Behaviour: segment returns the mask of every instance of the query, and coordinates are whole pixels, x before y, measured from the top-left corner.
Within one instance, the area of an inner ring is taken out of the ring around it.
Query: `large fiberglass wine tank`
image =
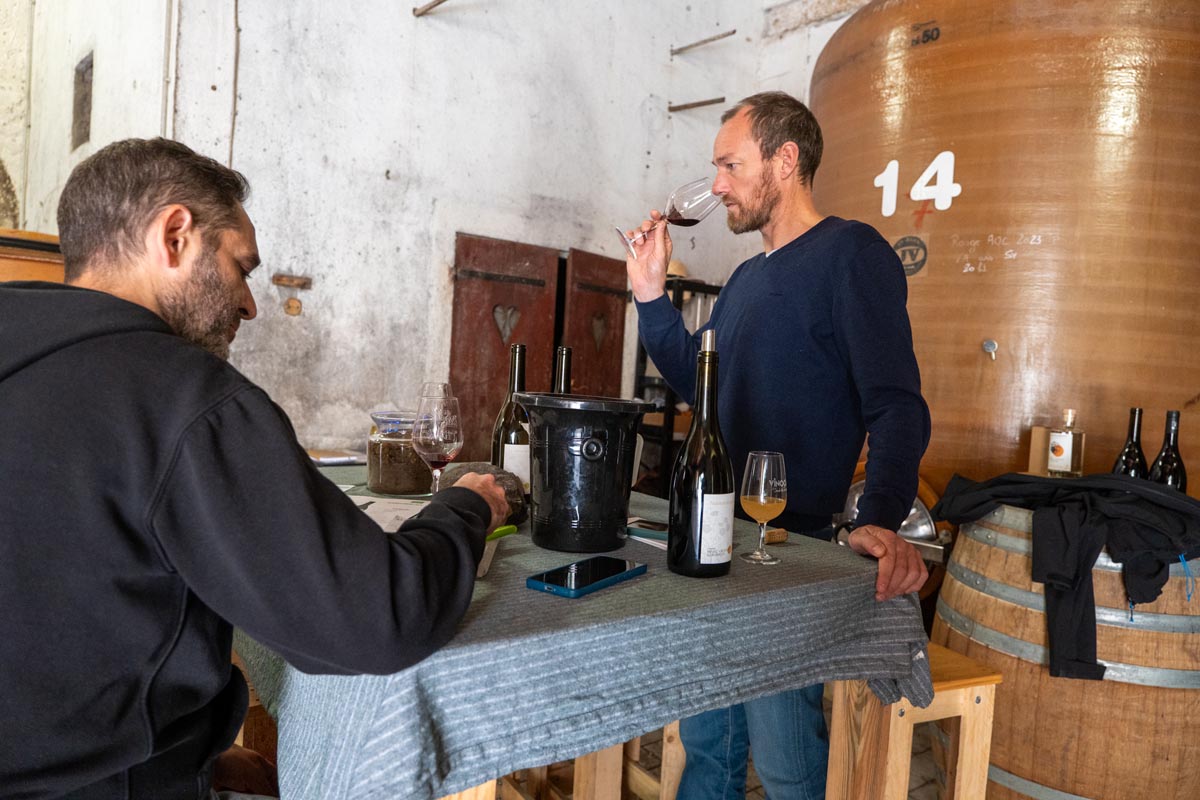
[[[1078,409],[1078,424],[1088,434],[1084,471],[1107,471],[1121,447],[1130,406],[1145,407],[1144,446],[1151,460],[1160,447],[1165,410],[1182,409],[1181,448],[1184,460],[1200,460],[1200,3],[1159,0],[892,1],[867,4],[836,32],[816,63],[809,99],[825,135],[825,155],[813,185],[818,210],[871,223],[895,246],[909,274],[909,310],[934,432],[921,472],[939,492],[954,471],[978,479],[1025,468],[1031,424],[1057,424],[1065,407]]]

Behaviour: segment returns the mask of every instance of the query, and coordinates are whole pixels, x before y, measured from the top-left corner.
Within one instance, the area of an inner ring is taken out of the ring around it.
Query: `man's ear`
[[[776,167],[778,171],[778,177],[783,180],[793,177],[796,173],[798,165],[799,153],[798,145],[795,142],[787,141],[777,150],[775,155]]]
[[[155,217],[149,229],[146,242],[148,255],[158,263],[168,267],[178,267],[182,265],[184,254],[192,244],[199,242],[199,232],[195,225],[193,216],[187,207],[179,204],[172,204],[161,210]]]

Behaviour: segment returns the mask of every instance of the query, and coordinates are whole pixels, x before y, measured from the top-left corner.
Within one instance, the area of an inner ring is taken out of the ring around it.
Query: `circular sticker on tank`
[[[914,236],[905,236],[895,242],[893,248],[900,259],[906,276],[910,277],[916,274],[925,266],[927,258],[927,248],[925,243],[921,238]]]

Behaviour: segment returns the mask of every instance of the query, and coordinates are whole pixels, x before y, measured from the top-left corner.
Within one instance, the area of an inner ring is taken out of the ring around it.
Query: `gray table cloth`
[[[667,571],[665,552],[632,539],[611,554],[649,564],[648,574],[573,600],[526,589],[525,577],[586,556],[544,550],[532,544],[525,525],[520,533],[502,539],[488,575],[477,583],[472,603],[456,637],[446,647],[412,668],[390,676],[326,676],[301,674],[272,652],[239,633],[234,642],[267,709],[279,722],[279,782],[285,799],[362,798],[433,800],[517,770],[572,758],[637,736],[676,719],[788,689],[836,679],[866,679],[884,703],[904,697],[921,707],[933,700],[920,609],[913,595],[878,604],[874,599],[875,562],[838,546],[796,535],[771,548],[783,561],[775,566],[748,565],[735,557],[730,575],[714,579],[685,578]],[[666,501],[634,494],[629,513],[666,521]],[[754,548],[757,527],[735,522],[734,553]],[[358,472],[327,469],[335,481],[352,484]]]

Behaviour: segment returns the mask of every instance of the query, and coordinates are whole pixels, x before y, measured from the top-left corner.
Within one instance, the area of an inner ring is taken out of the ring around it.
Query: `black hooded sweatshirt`
[[[312,466],[283,411],[233,367],[177,336],[151,311],[102,292],[47,283],[0,283],[0,798],[208,798],[210,760],[232,742],[246,712],[246,683],[230,663],[232,624],[310,673],[389,673],[411,666],[449,640],[469,603],[490,513],[485,500],[467,489],[448,488],[396,534],[385,534]]]

